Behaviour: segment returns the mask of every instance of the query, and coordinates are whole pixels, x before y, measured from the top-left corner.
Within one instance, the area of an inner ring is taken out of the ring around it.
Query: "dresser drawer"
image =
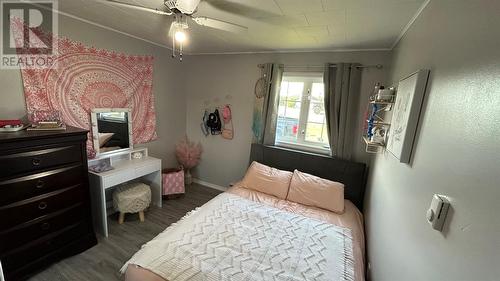
[[[0,178],[2,178],[22,173],[40,170],[60,165],[78,162],[82,162],[81,146],[78,144],[65,146],[48,148],[44,147],[32,147],[30,151],[18,152],[12,154],[0,155]]]
[[[64,188],[79,184],[84,176],[85,177],[81,164],[77,164],[69,167],[61,168],[22,177],[20,177],[8,180],[0,181],[0,206],[2,206],[19,201],[47,193]]]
[[[82,237],[90,232],[90,225],[85,221],[67,225],[65,228],[40,238],[8,252],[4,252],[0,254],[0,258],[5,271],[8,272],[13,271],[35,260],[51,254],[53,252]]]
[[[26,222],[60,210],[68,207],[80,202],[85,201],[83,189],[81,185],[77,185],[70,187],[18,202],[0,207],[0,229],[8,229],[18,224]]]
[[[86,215],[86,211],[81,203],[80,203],[73,206],[28,222],[0,232],[0,252],[5,252],[14,249],[30,242],[34,241],[47,235],[65,228],[69,225],[76,223],[85,219]],[[9,243],[4,243],[1,241],[9,241]]]

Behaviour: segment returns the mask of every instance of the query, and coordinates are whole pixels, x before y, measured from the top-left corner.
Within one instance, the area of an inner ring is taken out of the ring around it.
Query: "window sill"
[[[330,156],[330,150],[321,148],[315,146],[311,146],[303,144],[292,143],[286,142],[276,142],[274,146],[286,148],[298,151],[312,153]]]

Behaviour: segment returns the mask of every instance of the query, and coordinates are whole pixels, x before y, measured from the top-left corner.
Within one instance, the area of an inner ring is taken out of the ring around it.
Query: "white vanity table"
[[[96,231],[106,237],[108,237],[108,229],[107,225],[108,216],[114,213],[110,200],[112,200],[112,189],[118,185],[127,182],[136,180],[147,184],[151,187],[152,197],[152,204],[159,207],[162,207],[162,187],[161,164],[161,160],[156,158],[145,155],[140,159],[129,158],[130,154],[136,152],[132,149],[131,153],[113,156],[123,158],[111,159],[111,165],[114,169],[109,171],[98,173],[89,171],[89,180],[91,195],[92,210],[94,227]],[[89,164],[96,160],[91,160]]]
[[[161,163],[160,159],[149,156],[146,148],[132,149],[132,122],[129,117],[130,115],[130,110],[121,108],[101,108],[99,109],[93,109],[91,117],[94,147],[96,154],[96,158],[88,161],[90,167],[104,163],[114,168],[112,170],[101,172],[96,172],[89,170],[89,180],[92,212],[94,228],[99,233],[108,238],[108,216],[115,213],[112,204],[112,193],[115,186],[131,181],[139,181],[151,186],[152,204],[159,207],[162,207],[162,186]],[[104,150],[105,147],[115,149],[113,150]]]

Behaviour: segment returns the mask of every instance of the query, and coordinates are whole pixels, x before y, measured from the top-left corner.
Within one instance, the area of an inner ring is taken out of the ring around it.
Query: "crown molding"
[[[392,45],[390,49],[392,51],[401,40],[414,23],[420,15],[430,2],[432,0],[425,0],[424,2],[414,15],[412,18],[404,28],[395,41]]]
[[[188,54],[193,56],[204,55],[245,55],[260,54],[293,53],[319,53],[324,52],[322,53],[329,52],[363,52],[386,51],[391,51],[391,48],[370,48],[366,49],[354,48],[352,49],[322,49],[300,50],[280,50],[260,51],[256,51],[234,52],[210,52],[190,53]]]
[[[159,47],[164,48],[171,51],[172,49],[164,45],[147,39],[137,36],[131,34],[111,27],[97,23],[69,13],[58,10],[55,10],[55,12],[61,15],[84,22],[88,24],[102,28],[111,31],[130,37]]]

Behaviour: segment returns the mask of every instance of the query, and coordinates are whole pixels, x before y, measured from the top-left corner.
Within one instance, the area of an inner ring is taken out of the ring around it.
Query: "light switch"
[[[427,211],[427,220],[435,230],[441,231],[445,221],[448,210],[450,204],[446,197],[442,195],[434,194],[431,203],[430,207]]]

